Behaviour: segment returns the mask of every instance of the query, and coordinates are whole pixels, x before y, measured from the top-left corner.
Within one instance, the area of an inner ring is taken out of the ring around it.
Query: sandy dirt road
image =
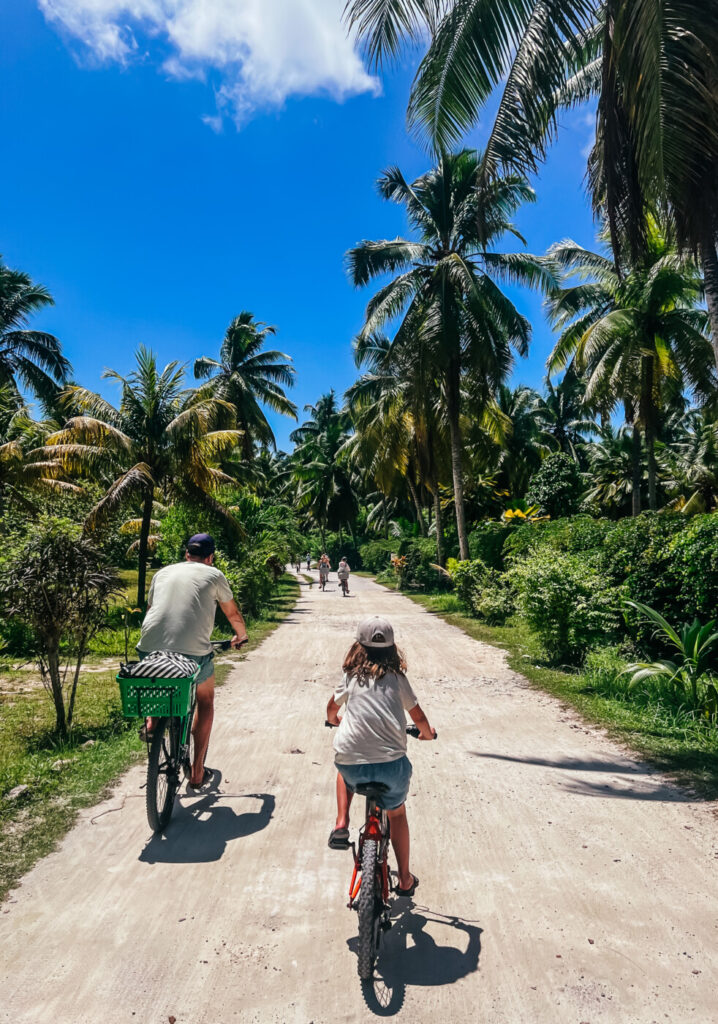
[[[208,795],[181,796],[165,838],[151,838],[146,824],[142,767],[128,772],[107,802],[85,812],[59,849],[31,871],[0,912],[0,1020],[20,1024],[228,1024],[234,1022],[323,1024],[370,1021],[380,1014],[412,1022],[511,1024],[718,1022],[718,824],[715,805],[697,803],[509,671],[500,652],[478,643],[400,596],[355,577],[350,599],[306,587],[289,620],[243,662],[217,696],[217,714],[208,763],[221,769],[222,779]],[[345,908],[351,854],[328,850],[326,840],[334,816],[332,734],[322,726],[326,701],[357,619],[375,611],[390,616],[409,659],[409,675],[440,737],[436,743],[409,743],[414,773],[409,805],[414,871],[422,879],[414,901],[397,900],[375,986],[362,992],[356,973],[356,916]]]

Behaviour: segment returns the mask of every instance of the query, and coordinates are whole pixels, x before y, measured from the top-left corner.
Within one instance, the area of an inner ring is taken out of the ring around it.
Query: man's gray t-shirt
[[[338,764],[369,764],[390,762],[405,756],[407,745],[405,712],[415,707],[418,701],[404,673],[387,672],[381,679],[369,679],[362,683],[356,676],[345,675],[333,698],[338,705],[346,704],[346,708],[334,740],[335,760]]]
[[[225,576],[219,569],[201,562],[181,562],[161,569],[154,575],[150,588],[148,601],[150,606],[142,625],[141,637],[138,646],[142,651],[165,650],[192,655],[205,655],[211,653],[210,637],[213,631],[217,604],[232,601],[233,595]]]

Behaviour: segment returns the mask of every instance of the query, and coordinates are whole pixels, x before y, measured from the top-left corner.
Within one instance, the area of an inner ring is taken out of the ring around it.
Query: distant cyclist
[[[306,557],[306,564],[307,570],[309,570],[311,566],[311,552],[307,552]]]
[[[331,567],[329,558],[327,554],[323,553],[319,561],[319,572],[321,589],[324,589],[328,581]]]
[[[218,604],[235,632],[231,645],[236,647],[247,641],[247,630],[226,578],[220,570],[213,566],[216,543],[208,533],[192,535],[187,544],[185,561],[162,568],[154,575],[149,592],[147,613],[143,622],[137,649],[141,659],[154,651],[169,651],[184,654],[199,664],[196,719],[193,725],[194,743],[194,760],[189,784],[196,790],[211,780],[211,773],[204,765],[214,714],[214,693],[215,679],[210,638],[214,628],[216,608]],[[144,725],[145,738],[152,733],[155,721],[149,717]]]
[[[348,581],[351,570],[346,558],[342,556],[337,569],[337,575],[341,585],[343,593],[343,596],[347,596],[349,593]]]

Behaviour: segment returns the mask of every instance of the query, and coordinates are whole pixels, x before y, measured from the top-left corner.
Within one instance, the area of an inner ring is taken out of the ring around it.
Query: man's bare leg
[[[390,830],[391,840],[398,866],[399,888],[408,889],[414,884],[414,878],[409,869],[410,837],[405,805],[403,803],[398,809],[387,811],[390,822]]]
[[[348,828],[349,824],[349,812],[353,794],[347,788],[341,773],[337,772],[336,786],[337,808],[337,815],[335,828]]]
[[[192,731],[194,742],[194,758],[190,781],[192,785],[200,785],[204,777],[204,763],[213,722],[214,710],[215,674],[197,686],[197,706]]]

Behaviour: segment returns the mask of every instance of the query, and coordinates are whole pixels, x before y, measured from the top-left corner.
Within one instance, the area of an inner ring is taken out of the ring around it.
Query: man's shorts
[[[387,810],[395,810],[405,802],[408,794],[412,772],[412,765],[406,755],[396,760],[382,763],[349,765],[336,763],[336,767],[343,778],[349,790],[353,792],[358,785],[370,782],[381,782],[389,789],[378,797],[378,802],[381,807]]]
[[[184,652],[177,652],[194,661],[200,666],[199,672],[196,681],[198,685],[210,678],[214,673],[214,651],[204,655],[187,654]],[[137,652],[139,656],[140,660],[144,660],[150,653],[137,648]]]

